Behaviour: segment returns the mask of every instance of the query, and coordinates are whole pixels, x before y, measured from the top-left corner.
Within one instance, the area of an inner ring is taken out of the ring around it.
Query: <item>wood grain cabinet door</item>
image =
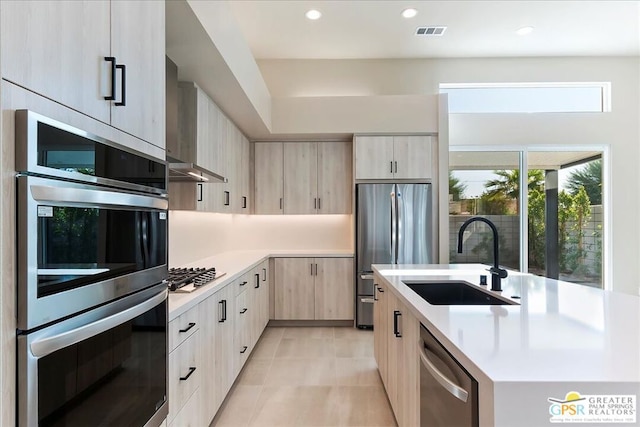
[[[283,173],[284,168],[283,161],[283,143],[279,142],[272,143],[254,143],[254,179],[255,183],[254,214],[281,214],[284,212],[283,207],[284,200]]]
[[[394,168],[393,160],[394,138],[391,136],[357,136],[355,139],[355,155],[356,179],[391,179],[394,177],[393,172]]]
[[[1,24],[0,45],[2,78],[90,116],[105,123],[110,123],[110,103],[103,98],[110,95],[110,64],[103,59],[110,56],[110,1],[53,1],[0,1]],[[164,54],[161,69],[164,74]]]
[[[277,258],[275,261],[275,275],[276,279],[275,292],[275,319],[282,320],[315,320],[315,295],[313,270],[314,268],[314,258]]]
[[[290,142],[284,144],[284,214],[317,214],[317,144],[314,142]]]
[[[394,146],[394,177],[397,179],[428,179],[432,178],[431,136],[393,136]]]
[[[317,205],[318,206],[317,213],[322,214],[347,214],[351,213],[352,200],[352,144],[349,142],[322,142],[317,144],[317,159],[318,179],[317,194],[318,198]]]
[[[115,93],[116,99],[111,108],[111,125],[161,148],[165,148],[165,92],[159,88],[165,88],[165,19],[164,2],[137,0],[130,1],[111,1],[111,52],[118,64],[122,64],[127,68],[118,71],[118,75]],[[123,102],[122,94],[125,95],[125,105],[116,105],[117,102]],[[85,25],[94,25],[89,20]]]
[[[315,320],[353,320],[354,316],[354,309],[353,258],[314,258],[315,282]]]

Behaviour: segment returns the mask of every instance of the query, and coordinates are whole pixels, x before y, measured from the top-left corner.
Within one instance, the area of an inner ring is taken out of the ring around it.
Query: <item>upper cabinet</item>
[[[251,213],[250,176],[250,143],[237,127],[224,114],[202,89],[192,82],[180,82],[178,93],[178,142],[179,153],[172,155],[182,161],[196,164],[227,179],[226,183],[214,182],[203,183],[181,182],[170,182],[170,209],[189,210],[224,213]]]
[[[347,142],[288,142],[284,143],[255,143],[254,169],[255,193],[255,214],[345,214],[351,212],[352,163],[351,144]]]
[[[0,1],[1,31],[2,78],[92,117],[159,147],[165,147],[165,47],[164,2],[142,1],[52,1],[23,2],[19,1]]]
[[[256,214],[283,214],[284,190],[283,172],[284,168],[283,143],[279,142],[273,143],[254,143],[254,180],[255,184],[254,199],[254,210]]]
[[[433,144],[430,136],[355,136],[355,149],[356,179],[412,179],[416,180],[429,179],[433,178],[432,152]]]

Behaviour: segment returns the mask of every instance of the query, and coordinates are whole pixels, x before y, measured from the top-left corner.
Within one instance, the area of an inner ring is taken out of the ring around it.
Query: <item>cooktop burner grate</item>
[[[168,270],[169,290],[174,291],[180,288],[191,284],[195,287],[200,287],[216,279],[216,268],[172,268]]]

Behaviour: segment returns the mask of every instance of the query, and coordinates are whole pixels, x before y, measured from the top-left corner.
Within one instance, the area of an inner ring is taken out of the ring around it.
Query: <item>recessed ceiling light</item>
[[[533,32],[534,28],[531,26],[520,27],[516,32],[516,34],[521,35],[519,36],[527,35]]]
[[[412,18],[416,16],[418,12],[416,9],[412,8],[408,8],[402,11],[402,16],[405,18]]]
[[[319,19],[322,15],[320,11],[313,9],[308,11],[305,14],[306,18],[307,18],[311,20],[315,20]]]

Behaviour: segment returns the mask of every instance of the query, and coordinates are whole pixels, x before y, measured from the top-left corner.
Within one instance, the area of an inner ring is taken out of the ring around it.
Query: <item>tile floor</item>
[[[358,426],[362,427],[387,426],[396,426],[395,420],[378,373],[373,354],[373,332],[348,327],[268,327],[263,334],[225,403],[214,420],[211,426],[298,426]]]

